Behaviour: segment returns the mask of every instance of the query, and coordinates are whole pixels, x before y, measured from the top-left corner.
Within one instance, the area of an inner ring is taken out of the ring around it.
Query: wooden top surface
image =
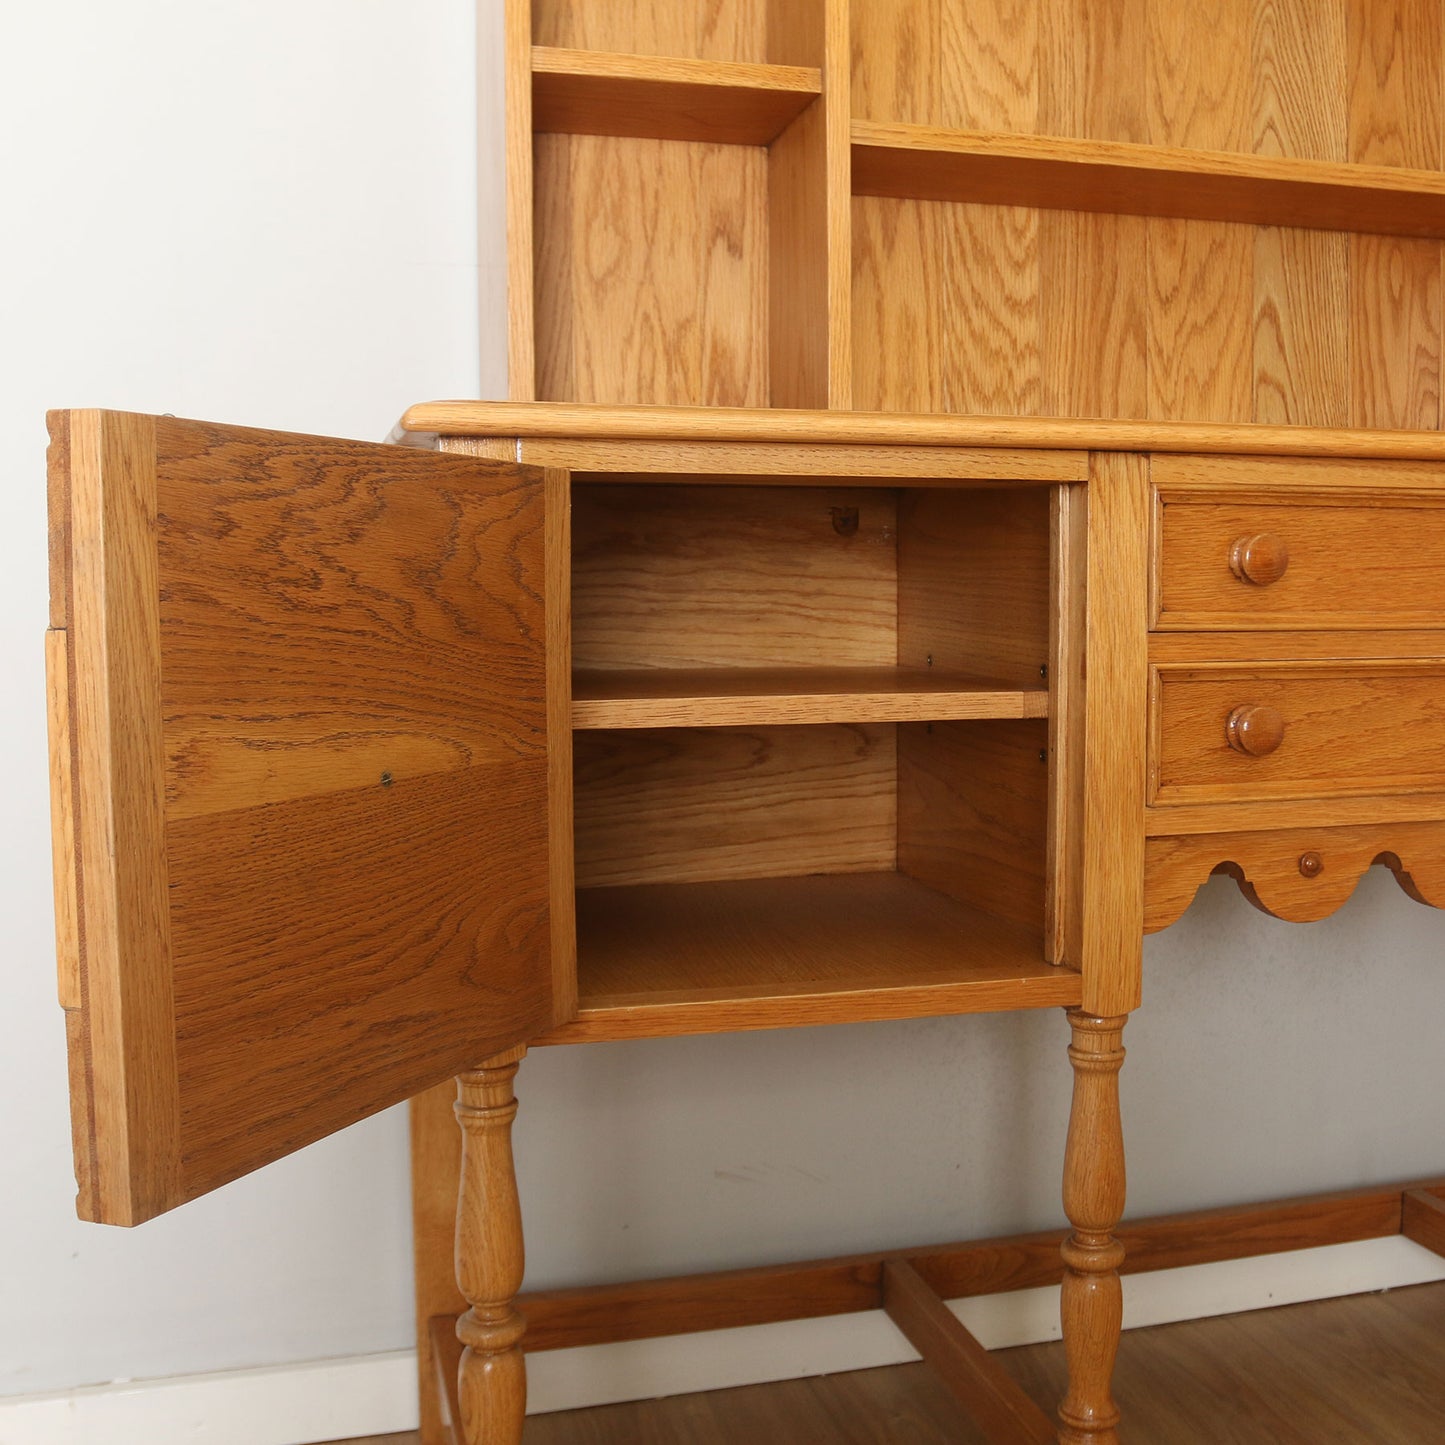
[[[1383,430],[1117,420],[710,407],[611,406],[586,404],[437,401],[409,407],[393,434],[393,440],[424,445],[432,436],[462,436],[896,446],[1003,447],[1029,449],[1313,456],[1445,461],[1445,433],[1419,430]]]

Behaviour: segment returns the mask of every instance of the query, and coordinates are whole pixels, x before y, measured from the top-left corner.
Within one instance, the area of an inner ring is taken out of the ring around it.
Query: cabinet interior
[[[1048,487],[706,483],[574,481],[572,515],[574,827],[579,989],[583,1014],[634,1011],[661,997],[716,1001],[722,1028],[728,1004],[807,993],[910,988],[953,989],[952,1009],[999,1006],[967,998],[981,984],[1028,984],[1068,974],[1043,962],[1049,797],[1050,501]]]

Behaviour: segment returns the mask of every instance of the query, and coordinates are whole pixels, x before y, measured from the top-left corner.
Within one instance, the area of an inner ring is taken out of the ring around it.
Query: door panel
[[[565,685],[565,660],[545,655],[543,474],[512,463],[114,413],[75,412],[51,417],[53,622],[66,636],[50,655],[66,674],[58,749],[68,759],[75,839],[73,876],[57,882],[75,900],[78,988],[70,1018],[80,1213],[107,1222],[135,1223],[296,1149],[541,1031],[555,1021],[549,937],[547,689]]]

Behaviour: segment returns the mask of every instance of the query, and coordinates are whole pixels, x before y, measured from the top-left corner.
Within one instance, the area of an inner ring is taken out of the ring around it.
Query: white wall
[[[497,331],[477,355],[471,0],[255,0],[245,5],[196,5],[193,0],[6,0],[0,73],[4,222],[0,229],[0,428],[8,441],[0,570],[0,674],[8,807],[0,841],[0,915],[9,923],[0,1027],[0,1393],[405,1348],[411,1335],[404,1118],[393,1111],[132,1233],[73,1221],[61,1013],[54,1004],[40,639],[45,617],[44,407],[98,404],[377,439],[411,400],[498,392]],[[537,1052],[523,1068],[518,1148],[534,1285],[770,1261],[1057,1223],[1057,1186],[1068,1084],[1063,1018],[1052,1015],[919,1022]],[[1378,872],[1334,921],[1295,929],[1254,914],[1226,881],[1211,883],[1187,919],[1149,945],[1147,1007],[1132,1025],[1125,1087],[1134,1210],[1152,1212],[1445,1171],[1444,918],[1411,904]],[[494,247],[480,274],[488,292],[500,276]]]

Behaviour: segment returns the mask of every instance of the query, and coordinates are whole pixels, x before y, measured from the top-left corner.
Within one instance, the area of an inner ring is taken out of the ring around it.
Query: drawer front
[[[1160,488],[1156,495],[1153,596],[1155,628],[1182,630],[1236,629],[1445,628],[1445,498],[1350,492],[1305,494],[1283,500],[1278,492]]]
[[[1397,793],[1445,788],[1445,661],[1241,665],[1223,664],[1155,667],[1152,675],[1150,801],[1155,805]]]

